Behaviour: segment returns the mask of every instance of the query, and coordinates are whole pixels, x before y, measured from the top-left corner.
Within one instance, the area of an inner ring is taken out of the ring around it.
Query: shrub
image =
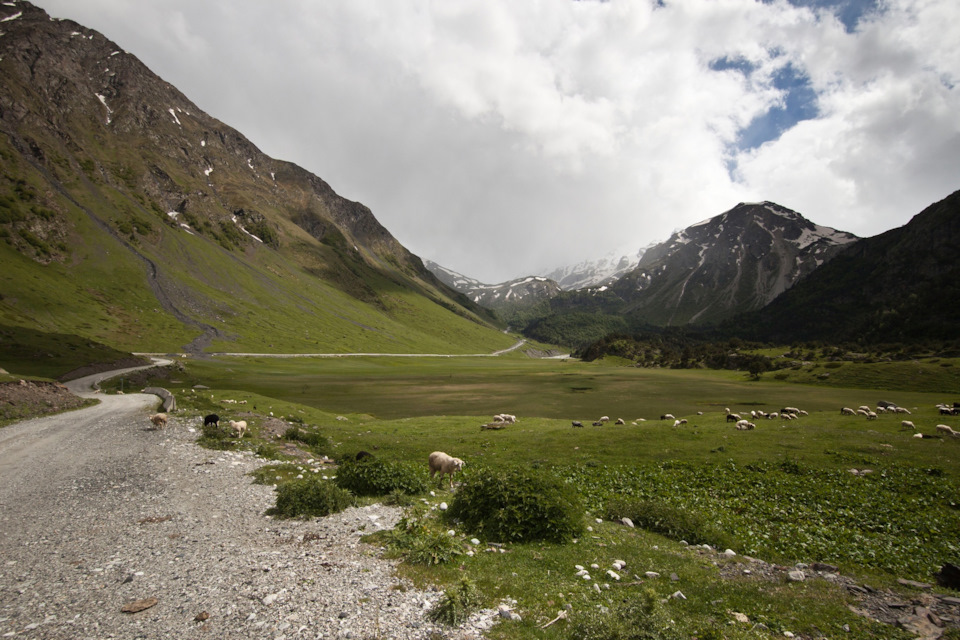
[[[320,517],[341,511],[355,503],[355,499],[353,495],[331,483],[315,477],[308,477],[303,479],[293,480],[278,486],[277,491],[276,506],[268,511],[268,515],[275,515],[283,518],[304,517]]]
[[[640,598],[629,598],[609,608],[588,610],[578,617],[572,626],[570,637],[580,640],[671,640],[689,637],[677,629],[653,588],[646,588],[640,594]]]
[[[434,621],[451,626],[458,626],[464,623],[474,611],[478,610],[482,604],[476,585],[464,575],[455,587],[446,590],[442,597],[428,615]]]
[[[494,540],[522,542],[540,540],[552,542],[565,542],[583,532],[583,507],[573,487],[544,471],[524,468],[495,471],[482,469],[467,477],[454,498],[447,513],[449,518],[458,519],[467,529]]]
[[[340,487],[348,490],[359,496],[381,496],[396,492],[411,494],[423,493],[428,489],[426,470],[409,464],[370,458],[359,461],[345,461],[340,464],[337,473],[336,484]]]
[[[724,548],[734,546],[731,537],[697,515],[683,510],[663,502],[630,498],[617,498],[607,503],[605,516],[609,519],[616,520],[627,517],[638,527],[654,532],[675,540],[685,540],[692,544],[709,544],[715,547]]]
[[[201,436],[197,439],[197,444],[205,448],[216,450],[229,450],[235,448],[235,443],[231,438],[231,433],[227,427],[219,427],[213,424],[206,424],[201,429]]]

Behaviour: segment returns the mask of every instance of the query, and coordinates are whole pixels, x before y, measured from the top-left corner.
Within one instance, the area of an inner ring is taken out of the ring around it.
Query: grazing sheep
[[[615,423],[617,425],[625,425],[625,423],[624,419],[620,418],[618,418]]]
[[[901,422],[901,428],[903,429],[907,429],[916,430],[916,428],[913,422],[911,421],[905,420]]]
[[[955,410],[952,408],[944,405],[938,406],[940,415],[955,415]]]
[[[923,434],[918,432],[913,435],[914,438],[918,438],[922,439],[924,437]]]
[[[681,421],[676,419],[673,425],[675,427],[676,427],[681,425]]]
[[[676,420],[675,416],[671,414],[668,413],[666,414],[661,415],[660,419],[663,420]]]
[[[946,435],[954,437],[960,437],[960,433],[953,430],[950,426],[942,424],[936,425],[936,430]]]
[[[597,420],[599,421],[595,421],[591,424],[594,426],[603,426],[603,421]]]
[[[866,405],[862,405],[858,408],[858,412],[860,410],[865,411],[869,411],[870,409],[870,407]]]
[[[152,415],[149,418],[154,427],[161,429],[166,426],[168,417],[166,413],[157,413]]]
[[[867,416],[869,413],[869,409],[858,408],[856,413],[864,416]]]
[[[906,414],[910,415],[911,413],[907,408],[901,407],[897,406],[899,407],[896,407],[896,413],[899,413]]]
[[[869,411],[866,416],[868,420],[878,419],[878,414],[872,411]]]
[[[236,421],[230,420],[229,423],[231,430],[235,433],[237,438],[242,438],[246,431],[248,426],[246,421]]]
[[[584,427],[583,426],[582,422],[578,421],[572,421],[572,427],[580,428]]]
[[[726,421],[729,422],[737,422],[741,420],[742,419],[740,415],[735,413],[728,413],[726,417]]]
[[[851,408],[847,407],[843,407],[840,411],[841,415],[856,415],[856,412]]]
[[[748,421],[744,419],[737,422],[736,427],[739,430],[751,430],[755,429],[755,424]]]
[[[606,422],[610,420],[611,419],[607,416],[601,416],[599,419],[600,422]]]
[[[799,413],[800,416],[809,416],[809,413],[805,410],[800,410]]]
[[[777,412],[773,412],[769,414],[768,414],[767,418],[770,419],[776,419],[779,417],[779,413]]]
[[[502,422],[512,424],[516,422],[516,415],[507,414],[503,413],[504,414],[498,414],[494,416],[494,422]]]
[[[798,414],[800,413],[800,409],[793,407],[783,407],[780,412],[781,416],[784,414]]]
[[[444,475],[450,475],[450,485],[452,490],[453,484],[453,474],[461,469],[465,463],[461,459],[452,457],[443,452],[435,451],[429,455],[428,461],[432,480],[438,471],[440,474],[440,482],[442,483]]]
[[[876,411],[876,413],[880,414],[881,413],[886,413],[887,409],[886,408],[881,406],[877,406]]]
[[[205,427],[209,425],[212,425],[218,428],[220,419],[218,415],[214,414],[210,414],[205,416],[203,426]]]

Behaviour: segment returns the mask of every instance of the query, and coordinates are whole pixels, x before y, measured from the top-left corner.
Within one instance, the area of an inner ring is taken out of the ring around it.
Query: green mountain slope
[[[512,341],[494,328],[490,314],[440,282],[378,222],[368,208],[338,196],[324,181],[297,166],[268,157],[236,131],[201,111],[179,92],[103,36],[69,21],[55,20],[27,2],[0,8],[0,18],[21,14],[5,22],[0,47],[0,245],[0,324],[84,336],[118,348],[147,351],[474,352],[502,348]]]

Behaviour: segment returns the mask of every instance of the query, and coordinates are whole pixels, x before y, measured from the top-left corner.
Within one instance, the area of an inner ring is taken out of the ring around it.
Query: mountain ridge
[[[326,182],[297,165],[268,157],[242,134],[197,108],[189,99],[103,35],[71,21],[55,19],[27,1],[0,6],[4,34],[0,40],[0,155],[7,171],[0,181],[0,246],[7,273],[0,281],[0,324],[35,326],[54,332],[75,330],[108,343],[136,346],[139,340],[159,341],[158,332],[189,350],[201,351],[215,342],[242,342],[258,350],[274,349],[272,337],[292,345],[308,325],[330,348],[338,332],[357,342],[368,339],[403,350],[415,349],[414,342],[441,351],[441,340],[420,326],[448,322],[454,350],[475,351],[477,339],[495,348],[503,344],[493,316],[439,281],[379,223],[367,207],[339,196]],[[64,300],[29,289],[25,282],[39,278],[47,289],[64,289]],[[159,303],[150,331],[120,325],[142,319]],[[124,284],[113,289],[101,281],[107,272]],[[152,300],[136,287],[152,290]]]

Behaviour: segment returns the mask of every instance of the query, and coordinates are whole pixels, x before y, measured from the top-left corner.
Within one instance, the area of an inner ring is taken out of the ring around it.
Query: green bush
[[[589,610],[576,617],[571,629],[570,637],[582,640],[679,640],[690,636],[677,629],[653,588],[645,588],[638,597],[631,597],[608,608]]]
[[[341,511],[356,503],[354,496],[347,491],[338,487],[332,483],[315,477],[309,477],[280,484],[277,489],[276,506],[268,511],[268,515],[275,515],[282,518],[305,517],[320,517]]]
[[[708,544],[720,548],[728,548],[734,545],[730,537],[696,514],[678,508],[663,502],[630,498],[616,498],[607,503],[605,513],[606,519],[617,520],[627,517],[638,527],[654,532],[675,540],[684,540],[692,544]]]
[[[450,589],[445,590],[444,594],[428,615],[434,621],[451,626],[459,626],[465,622],[470,615],[481,607],[482,602],[476,585],[464,575],[457,585]]]
[[[584,510],[579,497],[572,487],[545,471],[526,468],[515,468],[496,471],[481,469],[466,478],[454,498],[447,513],[449,518],[459,520],[466,529],[494,540],[521,542],[541,540],[552,542],[565,542],[581,534],[584,528],[583,517]]]
[[[346,489],[359,496],[382,496],[396,492],[411,494],[424,493],[427,489],[427,471],[420,466],[371,458],[367,458],[361,461],[347,460],[341,463],[337,472],[336,484],[340,487]]]

